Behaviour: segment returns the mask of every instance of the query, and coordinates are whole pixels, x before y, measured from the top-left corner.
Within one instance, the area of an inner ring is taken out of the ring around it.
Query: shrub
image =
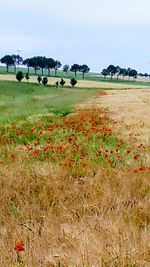
[[[48,78],[47,77],[43,77],[42,82],[44,86],[48,83]]]
[[[39,85],[41,83],[42,79],[43,78],[39,75],[37,78]]]
[[[56,88],[58,88],[59,84],[59,82],[57,80],[55,84]]]
[[[64,79],[61,79],[60,84],[62,87],[62,89],[65,83],[66,83]]]
[[[29,78],[30,80],[29,73],[26,73],[25,77],[28,83]]]
[[[77,84],[77,80],[74,78],[73,77],[70,81],[71,86],[73,87]]]
[[[16,78],[20,83],[21,81],[24,77],[23,72],[22,71],[18,71],[16,75]]]

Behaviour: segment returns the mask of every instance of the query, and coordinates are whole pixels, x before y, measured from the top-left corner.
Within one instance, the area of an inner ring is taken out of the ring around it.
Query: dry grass
[[[148,174],[134,174],[124,173],[102,169],[92,176],[78,177],[73,177],[51,165],[51,163],[44,163],[36,162],[29,167],[31,168],[15,164],[13,166],[1,168],[1,184],[0,188],[1,216],[1,225],[0,229],[1,237],[0,243],[1,249],[1,254],[0,258],[1,266],[9,266],[17,259],[13,248],[15,241],[23,240],[25,247],[25,252],[22,252],[22,258],[27,264],[27,266],[40,266],[44,267],[55,266],[61,261],[61,266],[123,266],[149,266],[150,258],[150,249],[149,245],[150,235],[149,227],[150,219],[149,209],[150,205],[149,199],[150,185]]]
[[[48,161],[42,162],[36,160],[30,164],[16,162],[6,165],[1,163],[0,169],[0,205],[1,209],[0,226],[0,245],[1,249],[0,262],[0,266],[7,267],[25,266],[34,267],[71,266],[131,267],[146,267],[150,266],[150,192],[150,188],[149,171],[134,173],[122,168],[122,170],[116,168],[104,167],[97,167],[95,172],[85,175],[71,175],[67,169],[63,169],[55,165]],[[123,120],[122,116],[127,116],[130,123],[130,131],[132,131],[132,123],[134,124],[133,131],[138,132],[139,128],[133,123],[133,118],[129,115],[134,114],[137,104],[139,105],[137,109],[142,119],[146,122],[143,99],[148,99],[145,89],[141,99],[141,94],[136,96],[134,90],[131,98],[130,91],[123,92],[110,91],[97,96],[87,103],[81,108],[97,106],[109,107],[110,113],[115,119]],[[16,259],[16,254],[13,248],[15,243],[19,240],[24,241],[25,251],[20,253],[24,265],[15,265]],[[123,127],[124,121],[119,129],[126,131],[127,127]],[[145,129],[143,133],[146,143],[147,137]],[[140,141],[133,139],[133,144]],[[125,104],[128,100],[129,107]],[[143,115],[139,112],[143,110]]]
[[[111,89],[119,88],[123,89],[134,88],[145,88],[145,86],[139,85],[124,84],[120,83],[102,82],[95,81],[79,80],[76,86],[76,87],[80,87],[87,88],[85,87],[92,88],[113,88]],[[15,75],[10,75],[12,74],[6,75],[4,75],[0,74],[0,80],[9,81],[16,81],[16,79]],[[60,81],[60,78],[59,78],[52,77],[48,78],[48,84],[53,85],[54,85],[56,81]],[[29,81],[32,82],[37,82],[37,77],[35,76],[31,76]],[[65,85],[70,86],[70,79],[66,79],[68,78],[65,79],[66,83]],[[23,81],[26,82],[25,78]]]
[[[87,107],[92,108],[96,108],[103,107],[109,114],[113,119],[119,121],[121,125],[117,129],[117,134],[123,139],[128,140],[132,140],[132,142],[141,144],[142,142],[147,148],[147,160],[150,164],[150,159],[149,155],[150,151],[150,115],[149,117],[150,111],[150,89],[142,89],[138,90],[120,90],[106,91],[106,95],[102,96],[101,95],[97,95],[90,99],[88,103],[83,104],[78,107],[83,108]]]

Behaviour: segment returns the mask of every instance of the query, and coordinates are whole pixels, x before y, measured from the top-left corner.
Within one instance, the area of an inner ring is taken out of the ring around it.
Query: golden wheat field
[[[29,119],[28,124],[22,123],[4,126],[0,141],[3,148],[1,151],[3,156],[0,163],[0,204],[1,208],[0,221],[0,245],[1,249],[0,260],[0,266],[7,267],[39,267],[70,266],[121,267],[150,267],[150,164],[149,160],[150,148],[150,89],[133,90],[114,90],[98,92],[94,97],[77,105],[76,112],[68,115],[64,118],[58,118],[52,115],[45,117],[37,117],[33,124]]]

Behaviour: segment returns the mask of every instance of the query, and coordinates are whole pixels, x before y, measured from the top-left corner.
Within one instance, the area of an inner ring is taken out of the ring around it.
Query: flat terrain
[[[16,119],[18,120],[22,120],[30,115],[55,113],[56,114],[67,114],[73,110],[75,105],[81,101],[85,100],[95,94],[95,90],[77,89],[68,88],[62,89],[63,88],[45,87],[42,85],[32,83],[26,84],[28,83],[22,83],[6,81],[0,81],[0,121],[12,121]]]
[[[49,86],[45,87],[32,83],[28,84],[8,81],[0,81],[0,217],[0,266],[23,267],[27,266],[36,267],[76,266],[117,267],[150,267],[150,230],[150,168],[149,155],[150,151],[149,128],[150,98],[149,89],[127,89],[103,90],[80,88],[73,88],[58,89]],[[13,248],[19,245],[23,246],[23,250],[18,252]]]
[[[148,89],[142,89],[138,90],[134,89],[131,90],[109,90],[103,92],[107,93],[102,96],[103,95],[96,95],[83,105],[84,109],[86,107],[90,108],[97,107],[102,107],[106,109],[108,113],[109,112],[113,119],[118,120],[125,125],[126,129],[126,130],[131,129],[131,126],[134,132],[138,132],[138,134],[137,138],[145,142],[150,144],[150,90]],[[126,132],[123,134],[126,135]]]
[[[149,84],[144,83],[138,84],[140,83],[134,83],[126,81],[127,82],[118,81],[120,82],[108,81],[110,82],[104,81],[103,81],[85,80],[87,79],[83,80],[78,80],[76,87],[89,88],[106,88],[111,89],[119,88],[124,89],[135,88],[139,89],[140,88],[145,88],[145,86],[150,86]],[[16,79],[15,75],[11,74],[8,75],[4,74],[0,74],[0,80],[7,81],[16,81]],[[50,85],[54,85],[56,81],[60,81],[60,78],[50,77],[48,79],[48,84]],[[35,76],[31,76],[29,82],[36,83],[37,83],[37,77]],[[66,84],[64,85],[70,86],[70,80],[66,78],[64,78],[66,82]],[[23,78],[23,82],[26,82],[25,78],[24,80]],[[73,74],[72,76],[74,76]]]
[[[129,140],[130,138],[133,142],[133,138],[136,143],[143,143],[147,148],[148,153],[147,156],[147,160],[150,164],[150,105],[150,89],[142,89],[136,90],[136,89],[130,90],[107,90],[103,96],[98,94],[90,99],[88,102],[79,106],[81,108],[104,108],[110,115],[113,119],[119,121],[120,125],[118,128],[118,131],[117,135],[124,139]]]

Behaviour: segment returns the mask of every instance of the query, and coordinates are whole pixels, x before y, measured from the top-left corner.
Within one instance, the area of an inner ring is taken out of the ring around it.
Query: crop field
[[[150,178],[150,165],[149,158],[150,148],[149,119],[150,107],[149,88],[139,89],[122,90],[110,90],[78,88],[55,88],[51,86],[44,86],[32,83],[19,83],[11,81],[0,81],[0,217],[0,245],[1,249],[0,260],[0,266],[23,267],[85,266],[116,267],[139,267],[150,266]]]
[[[136,81],[132,78],[124,77],[124,79],[120,76],[119,75],[119,80],[116,75],[114,75],[112,80],[111,81],[111,77],[108,75],[106,79],[99,73],[89,72],[90,73],[85,73],[85,80],[97,81],[106,82],[121,83],[125,83],[133,85],[135,84],[142,85],[143,82],[146,86],[146,84],[150,86],[150,78],[141,77],[137,77]],[[58,70],[56,73],[56,77],[59,78],[70,78],[74,77],[74,73],[70,71],[69,70],[67,74],[61,70]],[[0,66],[0,75],[6,75],[4,76],[10,75],[14,75],[14,69],[13,67],[9,67],[9,73],[6,72],[6,67],[4,66]],[[25,75],[28,71],[28,69],[26,67],[17,67],[17,71],[22,71]],[[81,72],[77,72],[77,77],[75,77],[79,80],[83,80],[83,76]],[[31,76],[35,76],[35,73],[34,69],[30,67],[29,72]],[[55,71],[51,69],[50,74],[51,77],[55,77]],[[49,75],[48,74],[47,70],[44,69],[43,71],[43,75],[45,76]],[[36,75],[42,75],[41,72],[41,70],[37,70],[37,74]]]
[[[83,81],[80,76],[76,86],[76,87],[80,88],[96,88],[117,89],[115,88],[122,89],[131,89],[137,88],[135,89],[146,88],[150,88],[150,83],[148,82],[143,82],[125,81],[120,81],[122,80],[116,81],[106,80],[106,81],[102,79],[89,79],[86,77]],[[16,76],[13,74],[7,74],[9,75],[4,74],[0,74],[0,81],[16,81]],[[54,86],[57,81],[60,82],[60,77],[48,77],[48,84],[52,86]],[[30,76],[29,84],[30,83],[37,83],[37,76]],[[66,82],[65,86],[70,86],[70,79],[69,79],[65,77],[64,79]],[[26,83],[26,79],[24,78],[22,81]],[[69,77],[74,77],[74,75],[73,75]]]

